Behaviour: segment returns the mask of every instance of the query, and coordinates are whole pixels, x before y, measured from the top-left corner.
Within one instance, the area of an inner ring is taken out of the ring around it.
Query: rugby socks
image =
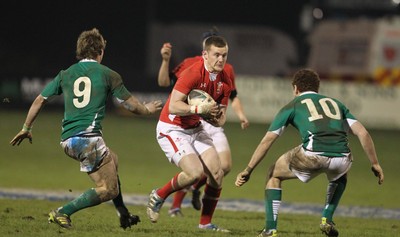
[[[266,225],[265,225],[267,230],[277,230],[278,213],[281,202],[282,194],[282,190],[280,189],[266,189],[265,192],[265,213]]]
[[[326,204],[322,214],[322,217],[326,217],[328,222],[332,221],[333,215],[337,207],[346,187],[347,182],[347,178],[346,175],[341,176],[339,179],[329,183],[327,189]]]
[[[174,196],[171,208],[170,207],[171,211],[173,209],[180,208],[184,198],[189,190],[185,189],[183,189],[178,191],[177,191]],[[203,176],[197,183],[193,184],[190,188],[190,190],[197,190],[204,186],[207,180],[207,176]]]
[[[177,182],[178,182],[178,177],[180,173],[178,173],[166,184],[161,188],[157,190],[157,195],[163,199],[163,200],[167,200],[166,199],[169,195],[177,190],[179,190]]]
[[[200,219],[200,223],[201,225],[205,225],[211,223],[211,221],[212,217],[217,205],[221,192],[222,188],[214,188],[207,184],[206,185],[204,191],[204,195],[202,200],[203,206]]]
[[[102,202],[101,201],[94,188],[91,188],[83,193],[78,197],[65,205],[58,210],[58,212],[70,216],[74,213],[85,208],[86,208],[98,205]]]
[[[187,190],[185,189],[181,189],[183,190],[179,190],[175,192],[170,210],[174,209],[181,208],[181,205],[185,196],[187,192]]]

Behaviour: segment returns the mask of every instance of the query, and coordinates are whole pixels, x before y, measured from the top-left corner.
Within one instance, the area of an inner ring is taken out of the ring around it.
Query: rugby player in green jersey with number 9
[[[98,205],[112,199],[120,219],[120,226],[125,229],[140,222],[139,216],[130,214],[123,202],[118,174],[118,156],[107,147],[102,137],[102,128],[101,123],[104,118],[107,98],[112,95],[129,111],[138,115],[149,115],[161,110],[162,101],[153,101],[149,103],[143,104],[127,90],[123,83],[121,76],[116,72],[101,64],[103,58],[106,42],[98,30],[94,29],[82,32],[77,41],[76,56],[79,61],[65,70],[60,71],[58,75],[49,83],[31,105],[22,129],[11,141],[11,145],[19,145],[26,137],[32,143],[32,127],[35,120],[44,105],[54,96],[63,95],[64,99],[64,117],[62,123],[61,145],[67,155],[80,162],[80,170],[87,173],[97,186],[88,190],[75,199],[61,207],[49,213],[49,221],[55,223],[64,228],[71,228],[70,216],[74,213],[85,208]]]

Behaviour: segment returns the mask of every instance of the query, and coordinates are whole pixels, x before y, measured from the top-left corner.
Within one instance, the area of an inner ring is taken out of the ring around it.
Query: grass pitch
[[[62,236],[75,237],[124,237],[128,236],[145,237],[191,237],[195,236],[210,237],[222,236],[255,237],[264,225],[264,215],[260,213],[224,211],[216,210],[214,221],[223,227],[231,229],[231,233],[222,233],[199,230],[197,226],[200,213],[191,208],[183,208],[184,218],[171,218],[166,215],[161,216],[158,223],[154,224],[146,219],[145,207],[139,206],[129,206],[129,208],[141,217],[142,221],[130,229],[124,230],[120,228],[113,206],[109,204],[104,204],[81,211],[72,216],[73,228],[68,230],[63,229],[54,224],[47,224],[47,211],[62,204],[61,202],[21,200],[1,200],[0,219],[2,223],[0,230],[0,237],[25,237],[29,236],[46,237]],[[400,236],[399,220],[350,218],[339,217],[335,219],[340,232],[340,236],[351,237],[396,237]],[[311,215],[297,215],[282,213],[279,217],[279,236],[286,237],[297,237],[301,236],[314,237],[324,237],[319,230],[319,217]]]
[[[0,145],[2,153],[0,160],[0,187],[68,191],[82,191],[93,186],[86,174],[79,172],[79,164],[66,156],[59,145],[62,112],[52,112],[42,111],[34,125],[32,146],[26,139],[18,148],[7,144],[21,128],[25,118],[26,111],[18,112],[0,110]],[[184,209],[185,218],[178,220],[166,216],[166,206],[159,223],[153,225],[147,220],[144,206],[131,206],[131,210],[142,217],[142,222],[126,232],[118,227],[118,222],[112,205],[105,204],[79,212],[72,216],[74,229],[70,231],[61,230],[55,225],[48,225],[46,219],[47,212],[63,204],[59,202],[0,199],[0,220],[2,224],[0,236],[140,236],[219,236],[223,234],[204,232],[196,229],[199,213],[191,209]],[[104,122],[104,137],[107,145],[119,155],[119,169],[124,193],[148,194],[153,188],[163,186],[179,169],[169,163],[158,145],[155,136],[156,118],[123,117],[109,113]],[[380,186],[370,170],[370,165],[355,137],[350,137],[350,143],[354,156],[354,163],[349,175],[348,185],[341,202],[341,206],[366,206],[400,209],[398,199],[400,192],[398,187],[400,160],[396,155],[400,131],[379,131],[371,130],[371,134],[374,139],[379,158],[385,173],[385,183]],[[269,125],[264,124],[253,124],[246,130],[241,130],[238,123],[228,123],[225,127],[233,155],[233,169],[225,179],[221,198],[263,200],[266,173],[269,165],[282,153],[299,144],[300,140],[295,130],[291,128],[275,143],[268,155],[254,172],[249,183],[239,189],[233,185],[236,175],[245,167],[253,152]],[[341,236],[384,236],[390,237],[400,236],[399,227],[399,220],[335,217]],[[215,223],[233,231],[229,236],[255,236],[264,224],[264,213],[222,211],[217,209],[214,218]],[[323,175],[306,184],[296,180],[286,181],[283,187],[283,202],[314,203],[323,206],[327,181]],[[283,213],[279,217],[279,230],[282,236],[321,236],[318,228],[319,216],[295,215]]]

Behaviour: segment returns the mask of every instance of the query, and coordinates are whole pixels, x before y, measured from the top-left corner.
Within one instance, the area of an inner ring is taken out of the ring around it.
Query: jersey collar
[[[80,60],[80,62],[98,62],[96,60],[92,59],[85,58],[85,59]]]
[[[299,96],[306,94],[319,94],[313,91],[306,91],[301,93],[300,92]]]

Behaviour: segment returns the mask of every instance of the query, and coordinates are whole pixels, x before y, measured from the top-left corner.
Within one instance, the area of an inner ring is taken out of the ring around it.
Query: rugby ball
[[[188,99],[187,97],[188,103],[190,105],[199,106],[204,105],[208,105],[215,104],[215,102],[213,98],[206,92],[202,90],[197,89],[193,89],[188,95]]]

